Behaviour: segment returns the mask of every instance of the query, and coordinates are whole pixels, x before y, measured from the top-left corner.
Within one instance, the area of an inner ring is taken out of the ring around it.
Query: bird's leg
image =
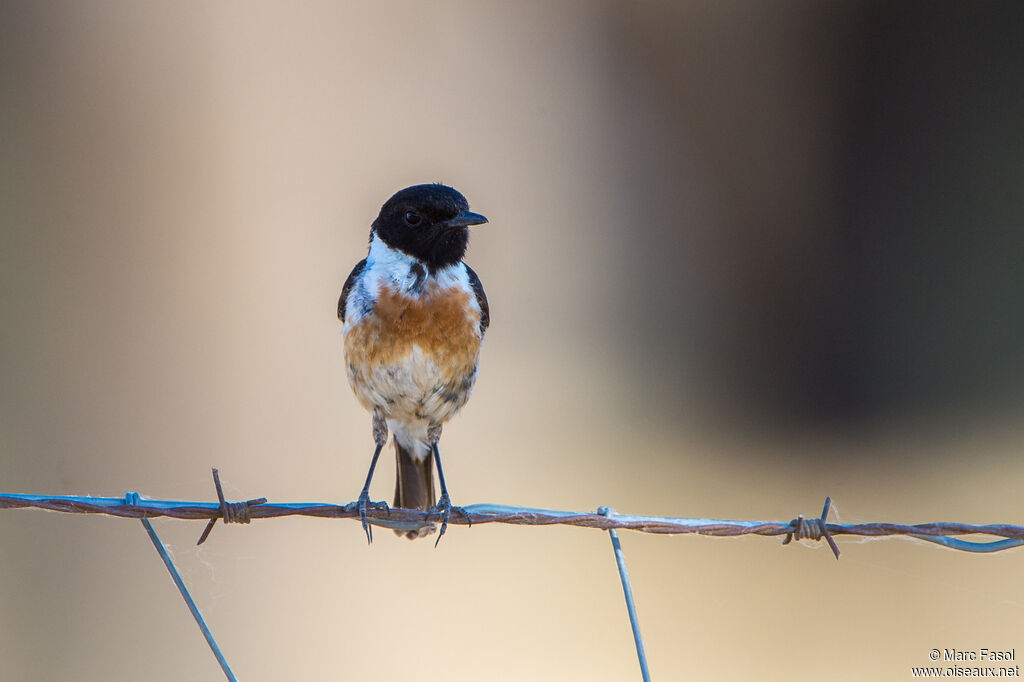
[[[456,507],[452,505],[447,489],[443,472],[438,446],[438,442],[441,431],[441,424],[428,427],[428,437],[432,450],[437,470],[440,487],[440,496],[437,503],[427,511],[427,519],[432,514],[440,514],[442,524],[437,538],[435,542],[435,548],[446,531],[451,512],[455,511],[470,519],[469,515],[460,507]]]
[[[362,527],[367,537],[368,544],[372,543],[372,530],[366,515],[368,508],[389,510],[387,502],[371,502],[369,496],[369,489],[379,455],[388,438],[388,430],[385,419],[379,411],[375,410],[373,414],[372,428],[374,440],[376,445],[364,486],[356,503],[356,507],[359,511]]]

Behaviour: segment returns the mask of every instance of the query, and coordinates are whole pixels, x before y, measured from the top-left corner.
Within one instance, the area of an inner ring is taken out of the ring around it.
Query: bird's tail
[[[433,470],[432,461],[429,455],[418,459],[414,457],[410,450],[402,446],[395,437],[396,461],[396,482],[394,506],[403,508],[429,510],[436,502],[433,481]],[[394,531],[398,535],[413,539],[425,536],[433,532],[433,528],[427,526],[413,531]]]

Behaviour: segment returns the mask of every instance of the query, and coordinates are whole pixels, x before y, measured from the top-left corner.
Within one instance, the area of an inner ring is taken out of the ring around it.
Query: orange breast
[[[446,380],[457,380],[475,369],[480,346],[479,315],[470,306],[470,293],[457,288],[441,289],[436,282],[429,282],[420,296],[415,298],[388,287],[382,288],[372,313],[359,320],[345,335],[345,350],[348,363],[361,368],[378,367],[397,364],[411,355],[415,346],[432,359]]]

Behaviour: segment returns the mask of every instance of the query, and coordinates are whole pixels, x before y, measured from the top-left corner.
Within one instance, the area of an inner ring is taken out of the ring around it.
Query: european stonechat
[[[342,323],[347,376],[358,401],[372,414],[372,433],[376,445],[366,480],[357,503],[368,542],[373,536],[365,514],[368,507],[387,507],[386,503],[369,501],[369,488],[377,460],[391,430],[394,434],[397,466],[394,505],[439,515],[442,522],[438,539],[444,534],[453,508],[445,483],[438,446],[443,425],[467,403],[477,375],[480,346],[489,323],[489,308],[482,284],[474,271],[462,261],[467,248],[470,226],[487,223],[485,216],[469,211],[466,198],[453,188],[438,183],[408,187],[394,194],[382,207],[370,230],[368,256],[357,264],[345,282],[338,304],[338,316]],[[432,525],[409,531],[395,531],[411,539],[433,533]],[[441,498],[435,497],[431,453],[437,470]]]

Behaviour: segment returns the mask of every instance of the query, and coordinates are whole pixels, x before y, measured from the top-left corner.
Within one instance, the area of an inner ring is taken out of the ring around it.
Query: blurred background
[[[356,498],[372,451],[369,419],[347,388],[335,305],[344,277],[365,252],[370,221],[395,189],[436,180],[456,186],[491,223],[475,230],[467,259],[485,282],[493,314],[473,401],[444,431],[445,473],[456,504],[489,502],[584,510],[607,504],[624,513],[776,520],[816,514],[829,493],[842,521],[1021,523],[1024,296],[1024,5],[1017,3],[853,2],[157,3],[0,1],[0,491],[214,500],[209,468],[219,466],[229,498],[338,502]],[[354,522],[287,518],[219,529],[197,549],[202,522],[156,521],[239,679],[639,680],[608,537],[575,528],[453,527],[438,548],[379,531],[371,548]],[[1023,550],[973,557],[908,539],[840,541],[840,563],[823,546],[780,547],[777,539],[623,536],[654,680],[902,680],[936,648],[1024,649]],[[5,510],[0,515],[0,680],[222,680],[222,675],[137,521]],[[390,498],[394,465],[383,457],[372,494]]]

